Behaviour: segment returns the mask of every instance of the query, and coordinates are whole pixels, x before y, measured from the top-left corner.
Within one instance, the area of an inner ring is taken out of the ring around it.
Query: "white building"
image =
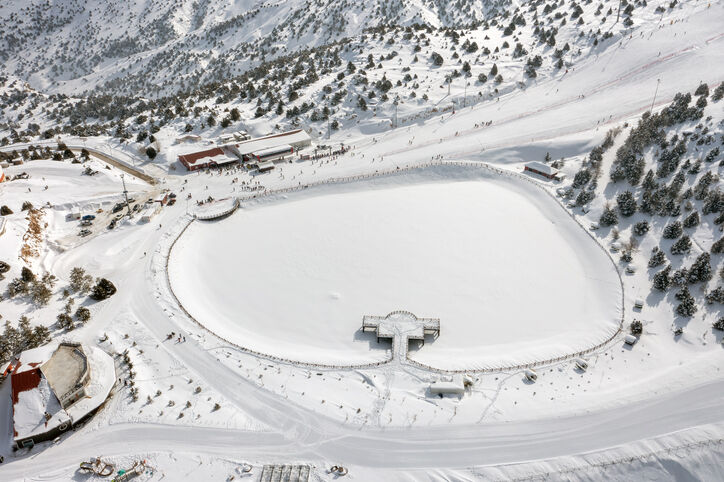
[[[450,377],[432,382],[429,387],[431,395],[450,394],[456,394],[460,395],[465,393],[465,386],[462,374],[456,374]]]
[[[533,161],[526,164],[524,170],[536,174],[540,175],[548,179],[558,179],[559,174],[558,170],[550,166],[537,161]]]
[[[249,155],[268,149],[277,148],[281,146],[291,146],[295,152],[311,145],[312,139],[303,129],[299,129],[278,134],[275,134],[259,138],[250,139],[236,144],[231,144],[224,147],[231,149],[238,157],[248,160]]]

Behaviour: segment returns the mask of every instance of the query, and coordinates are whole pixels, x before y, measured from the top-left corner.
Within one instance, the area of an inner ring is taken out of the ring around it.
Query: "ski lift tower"
[[[120,176],[121,177],[123,188],[123,192],[128,213],[129,219],[132,215],[129,202],[128,197],[128,192],[125,183],[124,175],[122,172]]]

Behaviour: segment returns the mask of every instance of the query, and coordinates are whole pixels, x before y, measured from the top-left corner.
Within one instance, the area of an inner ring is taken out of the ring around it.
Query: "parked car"
[[[96,217],[95,215],[89,214],[90,215],[86,215],[81,218],[82,221],[89,220],[93,221]]]
[[[112,212],[114,214],[119,212],[124,208],[125,204],[123,203],[118,203],[113,207]]]
[[[110,230],[114,229],[116,225],[116,220],[114,219],[109,223],[108,228]]]
[[[176,198],[171,198],[168,203],[167,205],[170,206],[174,205],[176,201]]]
[[[87,229],[82,229],[78,234],[78,236],[83,237],[87,236],[91,234],[91,231]]]
[[[178,196],[174,193],[170,193],[169,196],[172,199],[176,198]]]
[[[92,224],[92,220],[90,219],[83,219],[80,221],[80,225],[83,226],[91,226]]]

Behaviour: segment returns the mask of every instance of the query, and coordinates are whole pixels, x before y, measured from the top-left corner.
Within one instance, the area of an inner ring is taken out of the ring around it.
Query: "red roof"
[[[11,379],[13,404],[17,404],[19,399],[19,393],[32,390],[38,387],[41,377],[40,368],[34,368],[34,369],[18,373],[13,373]]]
[[[178,156],[179,161],[183,163],[188,166],[196,163],[199,159],[221,155],[225,155],[224,151],[219,147],[207,150]]]

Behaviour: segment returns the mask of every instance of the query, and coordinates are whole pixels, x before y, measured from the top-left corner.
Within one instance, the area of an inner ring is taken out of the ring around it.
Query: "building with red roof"
[[[41,441],[52,440],[76,424],[92,415],[107,399],[115,383],[115,365],[112,357],[98,348],[86,347],[80,344],[64,342],[59,344],[50,344],[23,352],[12,359],[2,371],[3,377],[10,377],[14,448],[31,447]]]

